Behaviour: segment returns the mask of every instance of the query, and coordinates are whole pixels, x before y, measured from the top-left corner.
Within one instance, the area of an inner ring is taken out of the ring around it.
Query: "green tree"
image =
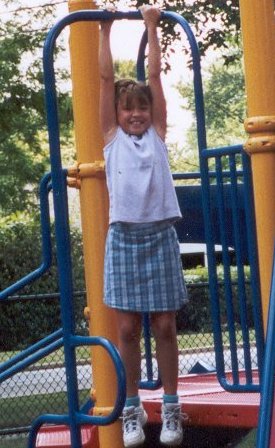
[[[0,301],[0,351],[22,349],[61,327],[60,305],[59,300],[55,293],[59,292],[54,231],[52,226],[52,263],[48,271],[35,281],[20,289],[17,293],[24,296],[21,300],[11,301]],[[0,290],[2,291],[35,270],[41,265],[42,257],[42,247],[40,223],[38,219],[34,219],[28,214],[19,213],[0,219]],[[83,266],[83,257],[81,231],[72,226],[70,233],[74,291],[83,291],[85,288]],[[74,301],[74,308],[78,330],[83,332],[86,328],[83,310],[86,302],[83,294],[78,294]],[[43,294],[44,298],[37,298],[39,294]]]
[[[42,48],[50,21],[54,22],[54,8],[49,6],[44,8],[17,10],[11,19],[0,18],[0,128],[1,132],[0,143],[0,215],[6,215],[15,211],[27,209],[31,210],[36,203],[36,189],[42,176],[49,167],[45,115],[42,64]],[[68,141],[71,119],[71,103],[67,93],[60,93],[59,97],[62,138]],[[60,69],[57,73],[57,80],[63,80],[69,75]],[[15,3],[9,1],[9,8]],[[33,23],[37,24],[35,30]]]
[[[241,65],[238,61],[227,66],[221,61],[210,66],[204,77],[204,90],[205,112],[208,147],[224,146],[241,143],[245,140],[245,133],[243,124],[246,112],[245,103],[244,78]],[[196,148],[197,152],[196,126],[195,119],[195,105],[192,85],[181,82],[177,87],[180,93],[185,100],[185,107],[193,112],[194,118],[194,122],[188,134],[188,145],[189,149]]]
[[[208,49],[216,50],[220,49],[227,63],[239,57],[240,55],[233,50],[240,45],[240,25],[239,0],[158,0],[157,4],[166,10],[176,12],[183,16],[191,25],[197,39],[201,54],[205,55]],[[175,38],[178,39],[180,34],[172,22],[165,22],[163,25],[163,44],[167,51],[168,56],[173,50],[172,44]],[[137,8],[144,4],[153,4],[148,0],[133,0],[128,2],[130,6]],[[98,4],[103,7],[111,3],[115,5],[119,4],[118,0],[99,0]]]
[[[115,75],[117,79],[127,78],[131,78],[136,79],[136,63],[132,60],[121,60],[117,61],[114,61],[114,67]]]

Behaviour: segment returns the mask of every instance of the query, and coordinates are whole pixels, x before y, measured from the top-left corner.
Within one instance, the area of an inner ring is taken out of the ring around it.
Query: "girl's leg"
[[[151,314],[151,326],[156,344],[156,355],[161,378],[165,395],[177,395],[178,373],[178,349],[176,329],[176,323],[175,312],[157,312]]]
[[[142,318],[141,313],[128,312],[116,310],[116,316],[118,336],[118,346],[126,371],[126,380],[127,396],[125,405],[122,416],[123,420],[122,426],[124,447],[132,447],[137,446],[143,443],[145,439],[143,428],[147,420],[147,415],[140,403],[140,399],[138,393],[138,386],[140,378],[141,356],[140,344],[141,332],[141,326]]]
[[[115,310],[118,335],[118,346],[122,360],[123,360],[126,372],[126,377],[127,397],[136,397],[138,394],[138,386],[140,378],[141,358],[140,340],[141,336],[142,317],[140,313],[117,310]]]
[[[183,435],[181,411],[181,406],[178,402],[177,388],[178,380],[178,349],[176,331],[176,325],[175,312],[162,312],[152,314],[151,319],[151,324],[156,342],[156,348],[157,360],[164,391],[162,410],[162,427],[160,435],[160,442],[165,445],[180,446],[183,439]]]

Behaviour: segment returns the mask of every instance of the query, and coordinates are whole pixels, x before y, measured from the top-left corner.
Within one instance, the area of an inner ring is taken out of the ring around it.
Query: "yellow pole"
[[[249,137],[245,146],[246,150],[251,156],[254,190],[257,236],[261,290],[264,324],[266,328],[269,301],[275,230],[275,202],[274,198],[275,186],[275,50],[274,0],[240,0],[241,24],[243,38],[245,73],[247,97],[248,117],[245,124]]]
[[[103,305],[103,271],[105,238],[108,225],[108,198],[105,179],[101,167],[102,154],[103,142],[100,130],[98,113],[99,95],[98,51],[99,39],[97,22],[77,22],[70,27],[70,35],[71,70],[73,91],[73,104],[76,147],[80,184],[80,201],[84,254],[85,276],[87,296],[87,306],[89,318],[89,329],[90,335],[106,337],[116,344],[116,335],[112,317],[112,312]],[[109,358],[101,348],[92,348],[92,361],[93,381],[96,391],[96,407],[108,407],[114,405],[116,394],[116,380],[115,373]],[[119,448],[123,446],[120,423],[116,423],[109,426],[99,428],[99,442],[101,448]],[[92,0],[69,0],[69,11],[71,12],[82,9],[95,9],[96,7]]]

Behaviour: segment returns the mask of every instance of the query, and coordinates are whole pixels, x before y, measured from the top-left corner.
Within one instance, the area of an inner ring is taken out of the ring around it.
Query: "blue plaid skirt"
[[[171,223],[163,222],[161,223],[152,223],[145,225],[136,225],[124,223],[115,223],[110,225],[106,242],[104,270],[104,303],[110,307],[123,310],[143,312],[170,311],[180,309],[187,300],[187,293],[183,275],[178,241],[176,231]]]

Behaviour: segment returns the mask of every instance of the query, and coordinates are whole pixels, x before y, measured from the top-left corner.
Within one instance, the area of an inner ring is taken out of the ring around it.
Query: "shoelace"
[[[138,426],[138,421],[140,414],[140,412],[134,411],[135,412],[131,412],[123,414],[122,419],[123,417],[123,422],[124,430],[126,433],[134,431],[136,431]]]
[[[175,431],[181,426],[182,421],[186,421],[189,419],[187,414],[185,413],[181,413],[179,408],[175,408],[173,409],[165,409],[164,414],[164,422],[165,426],[168,430]]]

